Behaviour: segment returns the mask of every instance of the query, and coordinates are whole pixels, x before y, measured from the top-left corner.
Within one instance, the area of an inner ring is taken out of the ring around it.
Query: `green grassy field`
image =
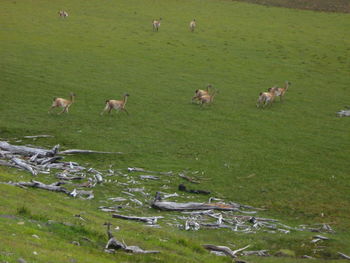
[[[76,161],[104,169],[111,165],[116,168],[139,167],[159,171],[200,171],[201,188],[211,190],[215,196],[267,209],[264,216],[277,218],[291,225],[319,223],[329,223],[337,232],[323,251],[312,254],[311,233],[241,235],[225,230],[187,232],[165,226],[161,229],[148,229],[137,223],[117,221],[125,242],[164,252],[158,255],[139,256],[122,253],[110,256],[102,251],[107,238],[102,224],[110,217],[96,210],[103,198],[117,195],[121,189],[108,186],[96,188],[96,199],[91,201],[72,200],[61,195],[31,189],[25,190],[1,184],[0,211],[0,262],[15,262],[20,256],[31,262],[162,262],[230,262],[230,259],[211,255],[200,246],[205,243],[242,246],[252,244],[251,249],[269,249],[272,254],[282,249],[290,249],[298,257],[308,254],[317,258],[338,261],[337,250],[350,255],[350,198],[349,194],[350,180],[350,119],[336,117],[335,112],[350,104],[350,38],[349,34],[350,20],[348,14],[326,13],[260,6],[240,2],[199,0],[127,1],[50,1],[46,0],[30,1],[1,1],[0,58],[0,138],[14,140],[26,135],[51,134],[54,138],[21,141],[25,143],[49,147],[59,143],[63,149],[74,148],[124,152],[122,156],[97,156],[73,157]],[[278,100],[269,109],[257,109],[255,105],[258,94],[277,84],[281,87],[286,80],[292,83],[283,103]],[[212,106],[202,107],[190,102],[195,90],[205,88],[209,82],[219,91]],[[67,97],[71,91],[77,93],[76,101],[66,115],[47,114],[53,97]],[[130,94],[127,106],[130,116],[122,113],[100,116],[106,99],[121,99],[125,91]],[[0,182],[32,179],[28,174],[0,167]],[[298,262],[296,258],[248,258],[252,262]],[[152,32],[151,20],[159,17],[163,19],[159,32]],[[195,17],[198,26],[194,33],[189,32],[188,24]],[[87,222],[83,223],[72,215],[86,211]],[[63,20],[56,12],[66,9],[70,16]],[[169,192],[175,192],[180,179],[172,181]],[[81,247],[72,246],[71,241],[79,236]],[[157,192],[162,184],[153,183],[150,188]],[[40,235],[41,239],[33,239],[32,234]],[[144,214],[157,212],[144,209]],[[59,223],[46,224],[49,219]],[[83,235],[93,242],[84,241]]]

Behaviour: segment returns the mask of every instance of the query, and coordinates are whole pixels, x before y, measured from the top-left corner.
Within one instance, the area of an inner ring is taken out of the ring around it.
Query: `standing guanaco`
[[[153,31],[158,31],[161,23],[162,18],[159,18],[159,20],[155,20],[155,18],[152,22]]]
[[[269,105],[271,106],[273,102],[276,95],[276,90],[274,88],[270,88],[268,92],[261,92],[259,95],[256,106],[259,107],[264,107]]]
[[[68,13],[66,11],[62,10],[58,12],[59,16],[62,17],[68,17]]]
[[[275,95],[280,97],[280,101],[282,101],[283,97],[288,89],[289,85],[290,85],[292,84],[288,81],[285,82],[285,86],[284,88],[280,88],[277,86],[275,86],[269,89],[269,91],[274,90],[275,90],[276,95],[275,93]]]
[[[196,21],[194,18],[190,23],[189,27],[191,32],[194,32],[196,25]]]
[[[195,94],[192,98],[192,103],[195,100],[200,100],[201,97],[205,95],[209,95],[210,91],[211,88],[212,90],[212,85],[210,84],[209,83],[205,90],[199,89],[195,90]]]
[[[128,111],[126,110],[125,106],[127,102],[127,97],[128,99],[129,94],[125,93],[123,97],[123,100],[106,100],[106,105],[104,109],[101,113],[102,116],[104,113],[104,112],[108,111],[109,114],[113,108],[114,109],[118,111],[124,111],[129,115]]]
[[[75,95],[74,93],[70,93],[70,100],[65,99],[61,98],[56,98],[56,96],[53,100],[52,106],[49,109],[48,113],[51,113],[52,109],[58,107],[62,107],[63,109],[62,111],[57,114],[61,114],[65,112],[68,113],[69,107],[74,103]]]

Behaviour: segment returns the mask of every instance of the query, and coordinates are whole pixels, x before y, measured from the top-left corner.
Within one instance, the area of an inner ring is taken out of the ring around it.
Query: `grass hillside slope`
[[[0,259],[4,262],[16,262],[21,256],[30,262],[150,262],[232,262],[227,258],[211,255],[200,246],[206,243],[239,247],[251,244],[251,249],[269,249],[272,255],[286,249],[292,257],[284,258],[282,262],[293,262],[305,254],[321,259],[339,260],[338,250],[349,255],[350,199],[349,193],[350,119],[336,117],[335,112],[350,104],[349,82],[350,55],[349,14],[323,13],[261,6],[229,1],[183,0],[51,1],[47,0],[29,1],[1,1],[0,58],[0,137],[11,142],[49,147],[59,143],[63,149],[72,148],[124,152],[119,156],[81,156],[71,157],[75,161],[106,170],[110,165],[125,171],[127,167],[142,167],[149,170],[181,172],[185,170],[198,176],[201,182],[198,188],[209,189],[213,196],[267,209],[263,214],[291,225],[322,223],[330,224],[337,232],[322,250],[311,242],[312,233],[271,234],[261,233],[247,235],[225,230],[184,231],[164,224],[161,229],[146,228],[134,222],[114,221],[122,229],[118,233],[127,243],[163,251],[157,255],[129,255],[123,252],[112,255],[103,252],[106,238],[103,222],[110,220],[110,215],[99,212],[98,208],[108,197],[117,196],[124,188],[105,185],[97,186],[94,200],[77,200],[54,193],[0,184]],[[276,84],[282,86],[286,79],[292,83],[282,103],[278,98],[271,108],[257,109],[255,104],[259,94]],[[212,105],[202,107],[190,102],[195,90],[205,88],[209,82],[219,91]],[[121,99],[124,93],[130,94],[126,107],[131,115],[122,113],[100,116],[107,99]],[[68,98],[71,91],[77,95],[69,113],[60,115],[47,113],[54,97]],[[0,167],[0,182],[29,180],[33,178],[26,173]],[[23,135],[50,134],[56,137],[24,141]],[[280,258],[249,258],[253,262],[281,262]],[[159,32],[153,32],[151,21],[162,17]],[[157,214],[155,210],[135,208],[134,214]],[[176,178],[169,186],[168,192],[175,192],[181,180]],[[155,194],[164,184],[156,182],[148,186]],[[197,29],[191,33],[187,25],[195,17]],[[58,16],[58,10],[66,10],[70,16],[63,18]],[[86,223],[73,216],[85,212]],[[40,175],[37,179],[52,182],[52,177]],[[82,244],[78,247],[70,243],[77,239]]]

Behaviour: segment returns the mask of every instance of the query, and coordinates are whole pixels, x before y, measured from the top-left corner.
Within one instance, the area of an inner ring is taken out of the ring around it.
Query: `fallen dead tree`
[[[163,216],[145,217],[130,216],[126,216],[118,214],[112,214],[113,219],[114,218],[118,218],[127,220],[131,220],[144,222],[148,224],[156,224],[158,219],[164,218]]]
[[[32,180],[31,182],[16,182],[18,183],[11,182],[5,183],[7,184],[17,186],[23,188],[31,187],[36,188],[47,190],[49,191],[60,192],[64,193],[70,196],[77,197],[85,198],[86,199],[90,199],[94,198],[93,192],[91,191],[79,190],[75,189],[72,191],[70,191],[60,185],[65,184],[61,182],[57,182],[50,184],[45,184],[39,181]]]
[[[24,136],[23,138],[31,139],[44,138],[52,138],[55,136],[49,135],[36,135],[32,136]]]
[[[128,246],[123,242],[118,241],[112,234],[110,230],[111,223],[105,223],[105,224],[107,227],[107,231],[108,241],[105,247],[105,252],[109,253],[113,253],[117,250],[122,250],[126,252],[140,254],[151,254],[160,253],[159,251],[149,250],[144,250],[137,246]]]
[[[108,152],[100,151],[88,150],[74,149],[70,149],[68,150],[62,151],[57,154],[124,154],[121,152]]]
[[[223,246],[219,246],[208,244],[202,246],[204,247],[204,248],[211,251],[223,252],[226,255],[231,257],[232,258],[237,258],[237,253],[246,249],[251,245],[248,245],[242,248],[232,251],[229,247]]]
[[[349,117],[350,115],[350,107],[348,106],[346,106],[347,110],[341,110],[336,113],[338,117]]]
[[[152,207],[158,209],[162,210],[175,211],[196,210],[206,210],[210,209],[219,210],[240,211],[236,206],[228,204],[218,203],[199,203],[193,202],[185,203],[181,203],[162,201],[155,201],[152,203]]]
[[[343,253],[339,252],[338,253],[341,257],[345,259],[350,260],[350,256],[347,255]]]
[[[31,182],[16,182],[18,183],[9,182],[8,184],[24,188],[29,187],[37,188],[51,191],[58,192],[62,192],[68,195],[70,194],[70,190],[69,192],[67,189],[60,186],[63,183],[57,182],[53,183],[48,185],[41,182],[32,180]]]
[[[16,164],[16,165],[24,170],[25,170],[29,171],[33,176],[34,174],[34,176],[38,174],[38,172],[30,165],[18,158],[12,158],[11,161]]]
[[[162,175],[173,175],[173,173],[171,172],[162,172],[152,171],[146,170],[142,168],[129,167],[128,170],[130,172],[139,172],[150,173]]]
[[[31,156],[36,155],[39,157],[46,157],[53,156],[58,152],[59,146],[59,145],[54,146],[51,150],[36,148],[25,146],[18,146],[12,145],[4,141],[0,141],[0,149],[7,151],[13,154],[18,154],[24,156]]]

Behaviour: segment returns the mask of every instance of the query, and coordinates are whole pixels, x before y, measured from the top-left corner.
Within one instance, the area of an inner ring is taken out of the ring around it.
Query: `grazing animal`
[[[69,107],[74,103],[75,95],[74,93],[70,93],[70,100],[65,99],[61,98],[54,98],[53,101],[52,105],[49,110],[48,113],[51,113],[52,109],[58,107],[62,107],[63,109],[62,111],[57,114],[61,114],[65,112],[68,113]]]
[[[282,101],[283,97],[291,84],[289,81],[287,81],[285,82],[285,86],[284,88],[280,88],[277,86],[275,86],[269,89],[268,91],[275,90],[275,95],[278,97],[280,97],[280,101]]]
[[[68,13],[66,11],[62,10],[61,9],[58,13],[60,17],[68,17]]]
[[[155,18],[152,22],[153,31],[157,31],[158,32],[161,22],[162,18],[158,19],[160,20],[155,20]]]
[[[196,26],[196,22],[194,18],[190,23],[189,27],[191,32],[194,32]]]
[[[104,109],[101,113],[102,116],[104,113],[104,112],[108,111],[109,114],[113,108],[114,109],[118,111],[124,111],[129,115],[128,111],[125,108],[126,102],[127,104],[127,99],[129,95],[129,94],[125,93],[123,97],[123,100],[106,100],[106,105]]]
[[[259,107],[271,106],[275,98],[276,94],[276,90],[274,88],[270,88],[268,92],[261,92],[259,95],[256,106]]]
[[[195,100],[200,100],[201,97],[205,95],[209,95],[210,91],[211,88],[212,90],[212,85],[210,84],[209,83],[205,90],[199,89],[195,90],[195,94],[192,98],[192,103]]]
[[[205,104],[210,104],[212,103],[215,96],[217,94],[217,90],[216,90],[211,94],[207,94],[203,95],[200,97],[199,96],[199,100],[201,104],[202,107]]]

